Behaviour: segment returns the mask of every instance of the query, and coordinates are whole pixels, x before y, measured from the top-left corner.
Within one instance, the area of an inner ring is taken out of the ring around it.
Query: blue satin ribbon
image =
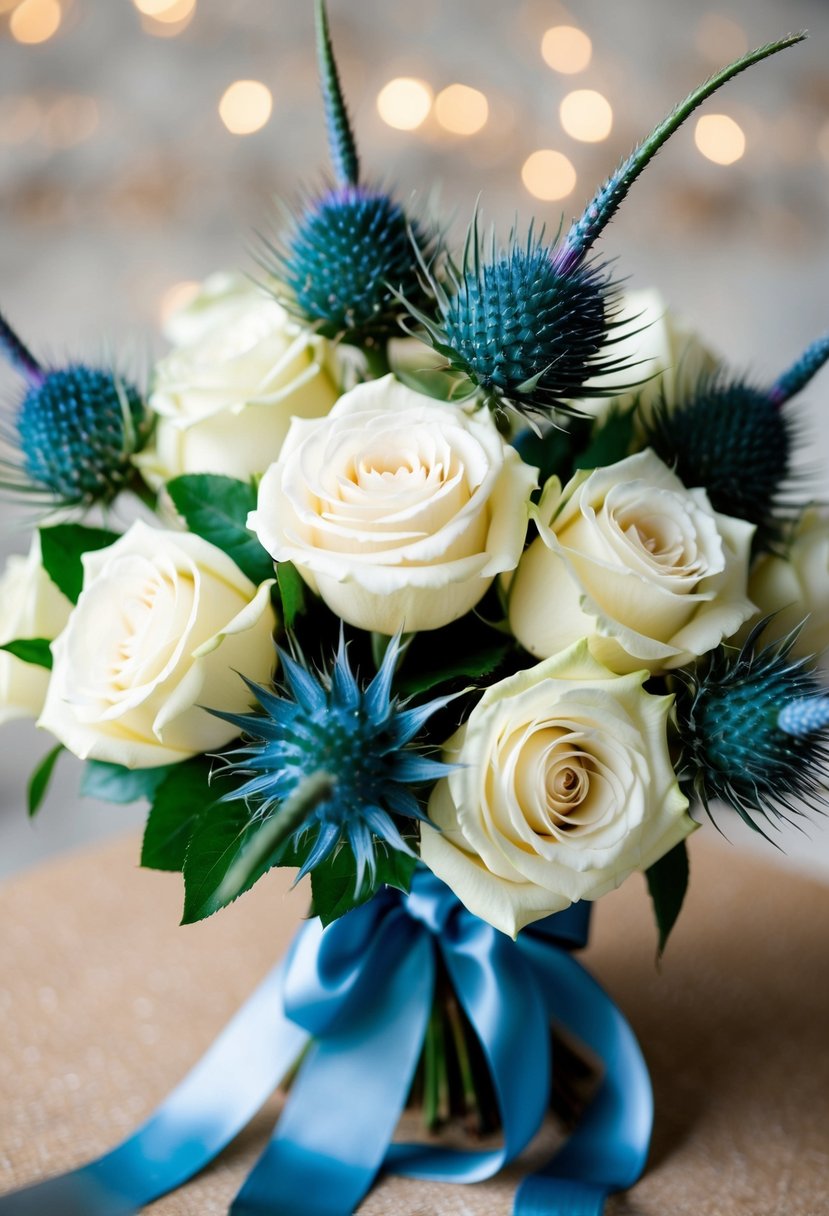
[[[324,930],[315,920],[301,928],[285,962],[271,973],[184,1081],[140,1130],[108,1155],[69,1174],[0,1198],[0,1216],[126,1216],[182,1183],[205,1166],[251,1118],[312,1040],[273,1136],[230,1209],[232,1216],[351,1216],[381,1170],[446,1182],[472,1182],[488,1178],[521,1153],[540,1127],[549,1103],[551,1018],[587,1045],[604,1063],[603,1081],[575,1132],[545,1169],[520,1184],[514,1216],[599,1216],[607,1193],[632,1185],[644,1167],[653,1115],[648,1073],[633,1034],[612,1001],[566,951],[585,943],[589,906],[578,905],[534,926],[514,942],[469,913],[429,871],[420,869],[408,897],[388,889]],[[413,1080],[431,1008],[438,950],[487,1060],[503,1122],[503,1145],[496,1150],[465,1151],[390,1142]]]

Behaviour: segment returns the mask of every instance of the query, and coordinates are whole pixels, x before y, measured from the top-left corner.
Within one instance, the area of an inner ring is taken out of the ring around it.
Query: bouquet
[[[513,231],[503,246],[473,218],[461,253],[452,253],[439,218],[402,202],[363,171],[338,74],[323,0],[317,0],[318,53],[331,171],[290,208],[286,227],[261,244],[259,276],[215,274],[169,324],[171,347],[143,389],[118,368],[44,362],[0,319],[0,346],[25,386],[5,432],[4,488],[39,508],[28,557],[11,559],[2,580],[1,715],[31,715],[56,742],[29,783],[29,813],[35,814],[64,750],[83,761],[82,790],[115,802],[148,801],[141,865],[183,874],[185,924],[215,914],[279,865],[310,877],[311,914],[290,951],[194,1070],[140,1131],[97,1162],[0,1200],[0,1214],[134,1212],[205,1166],[281,1083],[291,1081],[285,1114],[231,1211],[347,1216],[383,1169],[462,1183],[489,1177],[532,1141],[551,1105],[550,1052],[555,1039],[554,1095],[574,1131],[546,1168],[521,1183],[514,1211],[600,1212],[606,1194],[633,1184],[644,1166],[653,1114],[646,1067],[627,1022],[573,956],[585,939],[591,904],[636,872],[646,875],[662,953],[688,885],[687,837],[724,803],[765,836],[812,808],[823,811],[829,705],[814,654],[826,629],[829,523],[796,470],[797,397],[829,356],[829,338],[818,339],[769,385],[728,368],[647,293],[627,293],[594,249],[639,174],[693,110],[735,75],[801,40],[795,34],[742,57],[693,92],[622,163],[568,229]],[[430,1133],[459,1117],[478,1133],[501,1132],[499,1147],[390,1142],[406,1102],[421,1110]],[[582,1063],[574,1039],[603,1064],[603,1076],[578,1114],[574,1095]]]

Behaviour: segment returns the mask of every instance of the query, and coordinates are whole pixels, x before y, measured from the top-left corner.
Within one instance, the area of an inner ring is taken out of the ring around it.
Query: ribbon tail
[[[484,922],[471,917],[461,917],[458,937],[441,939],[441,947],[453,985],[485,1052],[500,1109],[504,1134],[503,1147],[487,1151],[446,1150],[418,1144],[394,1144],[385,1162],[390,1171],[419,1179],[459,1183],[478,1182],[492,1176],[524,1149],[541,1125],[549,1103],[550,1069],[548,1015],[532,969],[513,941]]]
[[[375,1180],[408,1095],[426,1031],[434,987],[434,949],[429,935],[417,931],[412,942],[397,943],[397,953],[377,976],[360,1011],[352,1011],[343,1030],[333,1029],[311,1052],[300,1069],[277,1129],[231,1207],[230,1216],[350,1216]]]
[[[605,1070],[602,1082],[574,1132],[545,1168],[524,1180],[517,1191],[513,1216],[545,1216],[553,1212],[562,1216],[601,1216],[607,1194],[628,1188],[640,1177],[646,1162],[653,1120],[653,1098],[648,1070],[634,1033],[612,1000],[575,959],[560,951],[552,951],[542,943],[528,939],[521,947],[533,962],[535,973],[548,1004],[549,1016],[589,1047],[602,1060]]]
[[[127,1216],[185,1182],[210,1162],[245,1126],[278,1085],[308,1041],[308,1033],[286,1018],[282,998],[285,963],[274,968],[232,1019],[199,1062],[139,1130],[107,1154],[71,1172],[0,1197],[0,1216]]]

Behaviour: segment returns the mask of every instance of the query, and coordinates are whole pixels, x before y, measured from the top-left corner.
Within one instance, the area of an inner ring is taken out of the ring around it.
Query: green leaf
[[[295,567],[292,563],[283,561],[277,564],[276,573],[278,588],[281,600],[282,610],[282,619],[286,629],[292,629],[297,615],[303,612],[305,605],[305,584]]]
[[[0,645],[0,651],[5,651],[24,662],[51,670],[52,664],[51,644],[49,639],[39,638],[19,639]]]
[[[152,801],[157,789],[171,770],[180,766],[165,766],[137,769],[129,769],[119,765],[96,761],[87,761],[82,778],[80,790],[82,796],[90,797],[119,804],[126,804],[145,798]]]
[[[646,872],[646,878],[653,905],[659,937],[658,944],[658,957],[662,956],[668,939],[682,906],[689,879],[689,866],[686,842],[683,840],[649,868]]]
[[[158,771],[163,776],[152,796],[152,804],[143,839],[140,864],[146,868],[168,871],[182,871],[188,846],[199,818],[207,806],[217,799],[210,786],[210,763],[202,756]]]
[[[462,401],[472,396],[475,391],[475,386],[465,374],[451,369],[427,368],[420,370],[397,368],[395,372],[395,378],[408,387],[421,394],[445,403]]]
[[[54,583],[72,603],[77,603],[83,584],[83,574],[82,555],[86,552],[105,548],[119,539],[119,534],[108,530],[88,527],[76,524],[63,524],[39,529],[43,567]]]
[[[271,817],[257,812],[241,800],[237,801],[214,803],[205,808],[194,824],[183,866],[185,889],[185,899],[182,924],[194,923],[213,914],[249,889],[272,865],[270,858],[259,869],[249,873],[248,881],[231,895],[218,896],[228,872],[263,825],[267,824]]]
[[[254,583],[258,584],[274,575],[273,561],[256,537],[247,527],[247,515],[256,507],[257,493],[253,485],[230,477],[211,474],[195,474],[180,476],[168,482],[166,488],[175,506],[191,531],[223,550]]]
[[[574,469],[591,469],[603,467],[616,463],[629,455],[634,441],[637,403],[627,407],[611,406],[602,424],[595,428],[587,445],[574,461]]]
[[[42,759],[32,774],[28,787],[28,811],[29,817],[33,817],[39,809],[46,794],[53,771],[58,757],[64,749],[63,744],[58,744]]]
[[[378,851],[376,855],[376,870],[373,881],[366,872],[360,892],[356,892],[356,862],[350,846],[344,845],[311,872],[313,911],[326,926],[355,908],[365,903],[385,884],[406,892],[410,889],[411,881],[418,859],[395,850]]]
[[[500,665],[513,647],[513,642],[500,640],[487,643],[466,653],[455,652],[455,657],[448,658],[438,667],[421,669],[407,674],[404,668],[396,682],[396,687],[401,696],[409,696],[426,692],[443,683],[456,678],[468,677],[478,680],[493,673]]]

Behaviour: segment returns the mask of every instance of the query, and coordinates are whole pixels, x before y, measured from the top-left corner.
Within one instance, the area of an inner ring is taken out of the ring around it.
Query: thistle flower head
[[[756,524],[761,546],[780,539],[786,521],[803,506],[791,501],[791,458],[797,435],[796,424],[786,407],[829,358],[829,338],[823,337],[813,344],[768,388],[760,388],[722,368],[704,374],[679,403],[670,405],[663,399],[657,403],[645,430],[649,444],[688,487],[704,487],[715,510]]]
[[[619,290],[600,267],[584,263],[562,272],[556,266],[552,247],[545,243],[543,230],[537,235],[531,225],[525,242],[519,242],[513,232],[506,250],[498,250],[493,237],[488,256],[484,256],[476,218],[470,227],[460,267],[449,261],[447,282],[443,284],[430,276],[430,285],[437,304],[437,320],[415,309],[408,300],[409,309],[424,326],[435,348],[447,358],[451,367],[465,375],[494,409],[510,407],[528,416],[548,417],[555,409],[566,409],[566,398],[607,393],[600,388],[585,388],[585,380],[625,369],[621,360],[608,356],[605,345],[613,326]]]
[[[280,651],[283,685],[273,691],[251,684],[262,714],[217,714],[240,727],[246,737],[242,747],[229,754],[230,764],[248,778],[233,795],[258,803],[263,816],[274,816],[278,838],[280,809],[297,803],[297,791],[316,781],[318,788],[309,811],[293,824],[289,837],[297,847],[307,847],[299,878],[347,844],[354,855],[356,892],[361,890],[366,870],[373,879],[377,847],[412,852],[400,829],[425,817],[414,787],[433,782],[452,768],[423,754],[413,742],[430,716],[452,698],[444,696],[417,707],[404,708],[390,690],[399,650],[399,639],[391,640],[377,675],[364,687],[352,671],[343,639],[330,673],[313,674],[305,664]]]
[[[418,301],[425,297],[418,276],[413,240],[429,242],[417,224],[409,221],[402,206],[385,190],[361,182],[359,157],[335,59],[324,0],[315,0],[318,64],[334,184],[310,196],[281,244],[266,243],[265,269],[283,281],[292,295],[284,302],[303,320],[328,339],[340,339],[363,347],[381,344],[399,330],[398,319],[401,310],[396,293]]]
[[[797,632],[779,642],[759,648],[759,637],[767,622],[760,622],[741,649],[722,646],[692,673],[685,673],[677,682],[677,717],[682,749],[679,778],[710,812],[710,802],[718,798],[731,806],[753,829],[762,832],[756,817],[771,820],[804,814],[798,801],[819,812],[825,811],[824,783],[829,773],[829,713],[810,660],[791,658]]]
[[[269,246],[277,261],[267,268],[284,282],[293,295],[287,304],[325,337],[361,345],[381,342],[399,331],[400,306],[397,293],[418,303],[423,297],[412,240],[430,243],[417,224],[410,221],[401,205],[382,189],[342,182],[308,199],[283,246]]]
[[[14,458],[3,460],[5,474],[0,486],[10,492],[34,495],[51,504],[67,506],[109,502],[126,483],[132,472],[131,459],[149,437],[152,418],[138,389],[114,372],[75,362],[59,367],[43,367],[0,316],[0,348],[28,384],[10,426],[4,426],[2,437]]]

